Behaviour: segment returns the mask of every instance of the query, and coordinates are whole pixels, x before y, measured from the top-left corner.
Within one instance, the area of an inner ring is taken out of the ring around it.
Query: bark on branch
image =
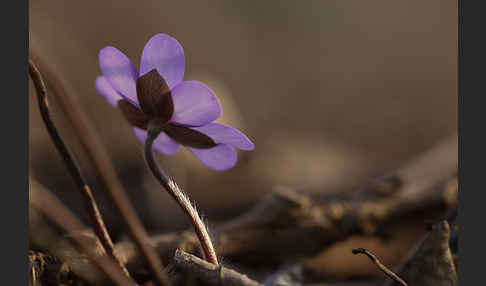
[[[177,249],[174,258],[174,264],[176,268],[192,274],[197,278],[202,280],[209,285],[220,286],[220,285],[233,286],[261,286],[263,285],[249,278],[245,275],[239,273],[231,269],[229,269],[223,266],[213,264],[205,261],[193,255]]]

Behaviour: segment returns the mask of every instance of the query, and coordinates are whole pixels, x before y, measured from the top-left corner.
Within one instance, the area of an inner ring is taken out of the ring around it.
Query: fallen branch
[[[233,286],[261,286],[263,285],[251,279],[244,275],[220,265],[216,265],[203,260],[193,255],[177,249],[174,256],[174,263],[175,267],[181,270],[192,274],[197,278],[202,280],[209,285],[220,286],[220,285]]]

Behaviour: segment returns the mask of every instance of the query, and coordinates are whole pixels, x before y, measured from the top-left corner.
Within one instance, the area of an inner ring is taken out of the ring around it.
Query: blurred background
[[[255,142],[256,148],[253,152],[239,152],[239,162],[235,168],[226,172],[210,171],[185,150],[172,157],[159,156],[159,161],[196,203],[212,225],[240,214],[266,193],[281,185],[304,191],[321,192],[352,189],[368,178],[394,169],[457,129],[456,63],[457,56],[457,1],[342,0],[324,1],[244,1],[230,0],[208,1],[186,0],[160,1],[96,0],[76,1],[30,1],[30,46],[55,72],[88,114],[137,210],[150,232],[157,233],[188,228],[188,223],[173,201],[162,191],[144,165],[141,145],[135,138],[129,125],[118,112],[95,93],[94,80],[100,73],[97,60],[98,50],[110,44],[124,52],[138,66],[141,51],[150,37],[157,33],[166,33],[176,38],[184,47],[186,58],[186,79],[201,80],[215,91],[223,106],[223,116],[219,121],[239,128]],[[31,87],[30,96],[30,173],[57,194],[60,199],[87,220],[78,194],[42,124]],[[54,118],[81,165],[101,205],[103,213],[117,241],[125,234],[90,164],[86,159],[58,104],[51,98]]]

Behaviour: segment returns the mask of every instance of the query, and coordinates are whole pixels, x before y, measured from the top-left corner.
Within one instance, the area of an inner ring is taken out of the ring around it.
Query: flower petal
[[[192,127],[192,128],[205,134],[212,138],[216,143],[224,143],[243,150],[254,150],[254,145],[248,137],[238,130],[231,127],[227,126],[217,123],[210,123],[204,126],[196,127]]]
[[[182,47],[177,40],[165,34],[157,34],[150,39],[145,46],[142,53],[140,67],[140,75],[143,75],[155,68],[166,81],[170,89],[174,87],[183,80],[185,67],[185,61],[184,52]]]
[[[99,51],[99,65],[103,75],[117,92],[119,92],[122,96],[133,104],[138,106],[138,103],[136,93],[136,80],[138,76],[136,69],[128,57],[116,48],[108,46]]]
[[[123,98],[111,85],[108,81],[104,76],[98,76],[95,82],[95,87],[98,93],[110,104],[115,107],[117,107],[117,102]]]
[[[205,149],[200,149],[187,147],[193,154],[209,168],[218,171],[223,171],[234,167],[237,161],[237,154],[235,150],[230,146],[226,144],[219,144],[213,148]]]
[[[174,113],[171,120],[172,122],[189,126],[201,126],[215,120],[221,116],[221,105],[211,89],[204,84],[198,81],[184,81],[171,90],[172,98],[174,106]]]
[[[170,138],[164,133],[160,133],[156,140],[154,141],[153,146],[153,147],[156,151],[165,155],[174,155],[179,149],[179,144]],[[147,136],[147,132],[138,128],[134,128],[134,131],[137,138],[140,141],[144,144]]]

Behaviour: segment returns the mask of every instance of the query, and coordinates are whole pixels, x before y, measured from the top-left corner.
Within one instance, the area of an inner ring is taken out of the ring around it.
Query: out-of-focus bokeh
[[[166,33],[176,38],[184,47],[186,58],[186,79],[202,80],[215,91],[223,106],[222,121],[242,129],[256,143],[254,152],[239,152],[239,164],[228,172],[211,172],[187,152],[181,152],[174,157],[159,156],[160,162],[196,203],[211,223],[235,216],[277,185],[285,185],[299,190],[325,192],[352,187],[367,178],[395,168],[456,130],[457,114],[456,78],[457,30],[457,3],[453,1],[344,0],[324,1],[243,1],[231,0],[209,1],[188,0],[166,1],[91,0],[81,1],[30,1],[30,46],[56,73],[89,115],[137,209],[151,233],[187,228],[186,219],[157,184],[145,167],[139,142],[134,137],[130,127],[120,114],[95,93],[94,80],[100,74],[97,58],[98,51],[108,44],[119,48],[137,64],[145,42],[156,33]],[[42,124],[31,89],[30,112],[30,155],[31,173],[52,190],[72,209],[83,210],[78,195]],[[51,99],[55,119],[93,187],[112,231],[122,236],[121,226],[101,187],[58,105]]]

